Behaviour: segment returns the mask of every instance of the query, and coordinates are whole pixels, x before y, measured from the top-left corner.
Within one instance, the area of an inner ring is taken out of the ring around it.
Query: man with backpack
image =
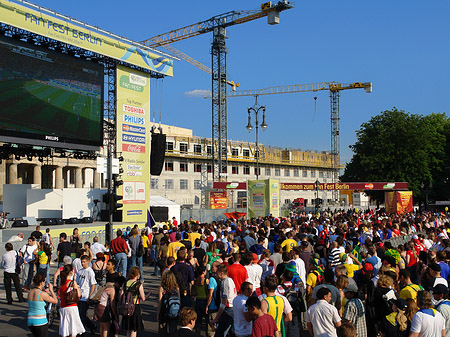
[[[175,274],[177,282],[180,292],[181,308],[186,307],[192,306],[192,298],[190,295],[190,288],[194,281],[194,274],[193,267],[189,264],[185,263],[186,255],[186,249],[183,247],[177,251],[177,261],[175,265],[170,270]]]
[[[218,311],[216,316],[209,324],[213,327],[217,325],[216,331],[214,337],[225,337],[228,333],[233,324],[234,317],[233,306],[233,301],[237,294],[236,288],[232,279],[227,276],[227,265],[222,264],[217,267],[217,276],[221,281],[221,289],[220,287],[221,300]]]
[[[208,316],[208,321],[210,322],[215,319],[218,311],[221,300],[220,291],[221,285],[221,281],[216,274],[217,270],[217,266],[221,264],[215,260],[211,266],[209,282],[208,287],[208,292],[206,309],[206,313]],[[209,323],[208,325],[207,336],[214,336],[214,331]]]
[[[303,283],[299,278],[296,283],[292,283],[293,273],[286,269],[281,278],[282,284],[277,287],[276,294],[284,296],[289,302],[293,309],[292,314],[292,321],[285,322],[285,328],[286,336],[292,337],[296,337],[300,336],[301,330],[301,326],[299,323],[304,312],[306,312],[307,305],[306,302],[306,293],[304,288]]]
[[[358,297],[358,289],[354,284],[349,284],[344,291],[347,301],[342,318],[351,322],[356,329],[358,337],[367,337],[367,328],[366,323],[365,308],[364,304]]]
[[[6,243],[5,246],[6,252],[2,256],[2,266],[4,270],[4,283],[7,301],[8,304],[12,305],[12,299],[11,280],[13,281],[16,292],[19,302],[25,302],[23,295],[19,277],[20,267],[16,268],[18,265],[17,261],[18,253],[14,251],[12,243]]]
[[[30,290],[30,286],[34,275],[35,257],[34,252],[37,248],[36,241],[35,237],[32,236],[28,238],[28,243],[20,249],[20,253],[24,260],[24,265],[22,279],[25,293]]]
[[[411,281],[411,274],[409,270],[407,269],[402,269],[399,273],[399,277],[400,285],[404,287],[400,291],[399,297],[402,299],[406,300],[410,298],[417,302],[417,293],[422,290],[423,290],[423,287],[419,285],[415,284]]]

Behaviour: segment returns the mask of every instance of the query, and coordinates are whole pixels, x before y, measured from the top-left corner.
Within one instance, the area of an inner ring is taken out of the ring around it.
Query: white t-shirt
[[[296,266],[297,272],[301,279],[304,285],[306,286],[306,270],[304,261],[300,258],[298,258],[294,260],[296,264]]]
[[[250,265],[245,266],[245,267],[247,271],[248,276],[248,280],[251,284],[252,283],[254,289],[256,289],[255,284],[254,285],[257,276],[256,271],[257,270],[251,267],[253,266]]]
[[[50,234],[48,233],[44,233],[42,237],[42,240],[46,243],[50,245]]]
[[[9,273],[15,273],[16,261],[17,252],[13,250],[7,252],[2,255],[2,267],[4,268],[4,272]]]
[[[337,337],[335,323],[342,321],[335,306],[330,305],[329,303],[324,300],[319,300],[315,304],[308,308],[305,317],[306,322],[312,324],[315,337]]]
[[[81,301],[87,301],[89,298],[91,286],[97,284],[96,280],[95,279],[95,274],[91,267],[89,267],[85,269],[81,268],[76,275],[76,281],[77,283],[80,287],[82,295]]]
[[[95,257],[97,253],[102,252],[100,253],[104,253],[108,250],[106,248],[103,244],[96,242],[91,245],[91,250],[94,257]]]
[[[223,282],[223,290],[221,294],[222,296],[220,297],[225,298],[227,298],[227,301],[228,307],[232,308],[233,306],[233,302],[237,294],[236,288],[233,280],[229,277],[227,277]]]
[[[420,311],[418,311],[414,316],[411,325],[410,332],[418,332],[421,337],[437,337],[441,336],[442,330],[445,330],[445,321],[442,315],[436,310],[435,316],[430,315]]]
[[[247,297],[241,294],[239,294],[233,301],[234,320],[234,324],[235,334],[238,336],[247,336],[252,334],[252,321],[248,322],[245,318],[243,313],[249,311],[245,305]]]
[[[263,271],[263,268],[258,264],[253,264],[249,267],[255,271],[255,279],[253,280],[252,281],[254,289],[260,288],[261,279]]]
[[[22,252],[24,256],[24,262],[28,263],[34,260],[34,257],[33,252],[37,249],[37,245],[31,245],[25,244],[20,250],[20,252]]]

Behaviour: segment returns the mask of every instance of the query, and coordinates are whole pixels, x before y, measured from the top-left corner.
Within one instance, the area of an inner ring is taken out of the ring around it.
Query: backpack
[[[118,313],[123,316],[127,316],[129,317],[133,315],[135,309],[134,296],[137,291],[138,287],[139,289],[140,283],[136,282],[127,289],[126,288],[126,282],[123,287],[123,292],[120,296],[117,306]]]
[[[15,273],[19,275],[20,274],[22,269],[22,265],[24,264],[24,259],[16,250],[15,272]]]
[[[307,308],[306,299],[306,294],[303,286],[303,282],[300,280],[295,284],[293,284],[289,287],[283,284],[281,285],[285,292],[284,295],[287,299],[292,307],[294,312],[298,317],[301,312],[306,312]],[[299,289],[298,292],[295,289],[296,285],[297,284]]]
[[[174,319],[178,317],[181,306],[181,302],[177,292],[175,291],[171,291],[173,292],[166,292],[163,296],[161,301],[162,305],[162,313],[161,318],[166,321],[169,320]]]
[[[316,271],[318,270],[313,270],[315,271],[311,271],[311,274],[312,272],[315,276],[316,274],[317,280],[317,285],[320,284],[322,284],[324,280],[324,278],[322,274],[321,276],[319,272]]]

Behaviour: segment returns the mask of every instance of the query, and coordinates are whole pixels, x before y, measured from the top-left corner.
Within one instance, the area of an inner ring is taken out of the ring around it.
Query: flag
[[[360,244],[358,243],[356,247],[352,250],[352,255],[355,256],[356,259],[360,262],[362,262],[362,259],[360,253],[359,254],[360,248]],[[355,263],[357,262],[353,261],[354,264],[357,264]]]
[[[150,228],[154,228],[152,227],[156,226],[156,223],[152,215],[148,209],[147,212],[147,226]]]

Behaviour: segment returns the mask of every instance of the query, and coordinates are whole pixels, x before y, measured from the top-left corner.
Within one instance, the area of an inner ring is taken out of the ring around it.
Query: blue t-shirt
[[[208,289],[214,289],[212,298],[211,302],[209,306],[209,310],[216,310],[218,309],[218,305],[215,302],[216,294],[218,290],[217,288],[218,288],[217,282],[214,277],[210,277],[208,287]]]
[[[448,265],[444,262],[439,262],[439,264],[441,267],[441,277],[442,277],[447,280],[448,277],[450,273],[450,269],[449,265]]]

